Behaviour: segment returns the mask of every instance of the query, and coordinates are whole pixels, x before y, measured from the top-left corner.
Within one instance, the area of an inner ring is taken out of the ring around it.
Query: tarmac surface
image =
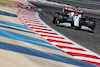
[[[48,0],[46,1],[51,1],[63,4],[67,4],[73,6],[78,7],[91,9],[100,10],[100,6],[99,8],[100,4],[100,1],[98,0]]]

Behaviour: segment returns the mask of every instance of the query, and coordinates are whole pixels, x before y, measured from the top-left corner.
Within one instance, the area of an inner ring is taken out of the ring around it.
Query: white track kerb
[[[68,38],[64,36],[58,32],[53,29],[40,19],[38,9],[39,11],[39,9],[35,7],[36,8],[30,9],[32,10],[26,9],[22,9],[17,12],[17,14],[19,18],[23,23],[23,24],[29,28],[30,28],[30,30],[34,32],[34,33],[38,35],[52,45],[58,48],[65,53],[71,56],[73,56],[73,57],[78,59],[84,61],[91,63],[95,65],[100,66],[100,55],[97,54],[85,48],[74,42]]]

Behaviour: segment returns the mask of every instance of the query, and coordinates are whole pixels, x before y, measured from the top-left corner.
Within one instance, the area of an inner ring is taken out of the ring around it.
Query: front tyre
[[[79,22],[79,28],[81,29],[82,26],[84,22],[85,21],[81,20]]]
[[[72,29],[74,26],[74,21],[71,21],[73,22],[70,22],[71,24]]]

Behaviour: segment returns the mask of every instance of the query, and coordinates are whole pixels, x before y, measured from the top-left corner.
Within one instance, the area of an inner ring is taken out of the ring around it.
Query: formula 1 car
[[[86,26],[92,30],[93,31],[95,27],[96,24],[94,20],[87,17],[88,16],[83,16],[83,11],[82,10],[78,10],[76,7],[76,9],[72,9],[70,8],[64,7],[62,13],[56,12],[55,13],[53,17],[53,21],[51,21],[55,24],[64,23],[64,22],[71,23],[71,27],[73,27],[81,29],[82,25],[85,26]]]

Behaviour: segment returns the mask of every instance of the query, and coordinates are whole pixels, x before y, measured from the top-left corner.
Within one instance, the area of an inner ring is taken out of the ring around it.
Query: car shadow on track
[[[56,24],[56,26],[68,28],[81,31],[86,31],[87,32],[94,33],[94,31],[93,31],[87,27],[83,26],[82,26],[81,30],[80,28],[73,27],[72,28],[70,24],[62,23],[60,24]]]

